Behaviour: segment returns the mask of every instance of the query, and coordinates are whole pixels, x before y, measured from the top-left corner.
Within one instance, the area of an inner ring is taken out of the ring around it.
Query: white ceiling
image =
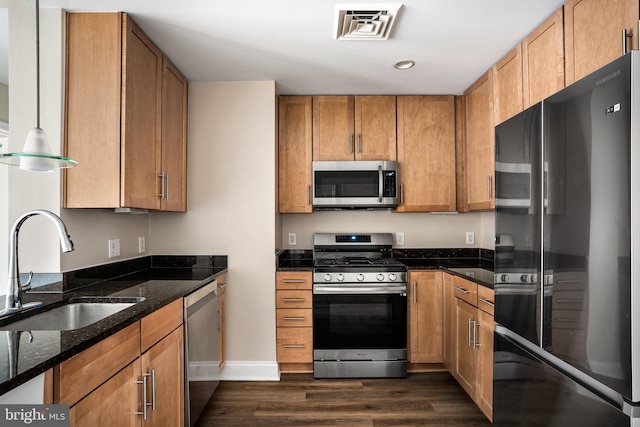
[[[73,11],[126,11],[185,74],[190,81],[276,80],[280,94],[460,94],[484,72],[560,6],[563,0],[401,0],[403,5],[388,41],[336,41],[332,36],[336,3],[374,4],[380,1],[286,0],[41,0],[41,8],[56,7]],[[411,70],[395,70],[391,64],[404,59],[413,59],[417,65]]]

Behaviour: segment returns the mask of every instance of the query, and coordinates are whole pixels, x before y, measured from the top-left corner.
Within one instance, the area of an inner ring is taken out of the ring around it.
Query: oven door
[[[313,305],[313,337],[314,355],[316,350],[406,350],[406,333],[407,305],[406,286],[392,286],[385,291],[364,285],[356,290],[345,289],[344,285],[331,287],[317,284],[314,286]]]

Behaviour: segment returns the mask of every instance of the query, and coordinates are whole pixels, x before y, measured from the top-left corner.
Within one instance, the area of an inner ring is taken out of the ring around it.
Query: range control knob
[[[332,280],[332,278],[331,274],[325,274],[324,279],[327,283],[328,282]]]
[[[379,273],[376,277],[378,281],[383,281],[384,279],[384,275],[380,273],[380,275]]]
[[[389,275],[389,280],[391,281],[395,281],[397,278],[396,274],[392,273],[390,274]]]
[[[508,283],[509,279],[509,276],[506,274],[502,274],[500,278],[500,280],[504,283]]]
[[[526,283],[530,281],[530,278],[528,274],[524,274],[522,275],[521,276],[521,282]]]
[[[337,281],[341,282],[344,281],[344,277],[343,274],[338,274],[336,278],[337,280]]]
[[[363,281],[364,279],[364,275],[361,273],[357,275],[356,278],[359,281]]]

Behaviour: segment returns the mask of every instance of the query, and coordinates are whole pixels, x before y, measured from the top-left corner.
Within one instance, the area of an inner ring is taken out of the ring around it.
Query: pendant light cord
[[[36,16],[36,94],[37,108],[36,127],[40,130],[40,57],[39,50],[40,52],[39,39],[39,0],[35,0],[36,13],[35,18]]]

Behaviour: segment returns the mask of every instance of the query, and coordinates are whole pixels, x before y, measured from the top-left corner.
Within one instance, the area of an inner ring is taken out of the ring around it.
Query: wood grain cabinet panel
[[[408,316],[408,343],[409,363],[443,363],[443,292],[442,271],[409,271]]]
[[[396,160],[396,96],[355,96],[355,121],[354,125],[355,133],[355,160]]]
[[[313,368],[313,335],[312,288],[312,271],[277,271],[276,276],[276,333],[277,359],[281,372],[312,372]]]
[[[66,45],[65,154],[79,161],[81,167],[64,170],[64,208],[111,208],[122,207],[182,211],[186,211],[186,165],[187,81],[128,15],[119,13],[67,13]]]
[[[493,66],[494,110],[495,123],[498,124],[510,118],[523,110],[523,81],[522,48],[520,44],[502,58],[498,63]]]
[[[523,69],[523,83],[524,109],[529,107],[564,88],[565,82],[565,74],[563,8],[561,7],[531,33],[525,39],[522,43]]]
[[[456,153],[455,130],[455,108],[453,96],[397,96],[397,145],[400,180],[400,204],[397,211],[404,212],[456,211]]]
[[[313,96],[313,160],[323,161],[332,160],[354,160],[354,96]]]
[[[490,210],[494,209],[494,190],[495,186],[494,171],[495,157],[493,103],[493,83],[492,70],[489,70],[470,87],[465,93],[465,145],[467,202],[468,210],[473,211]]]
[[[629,34],[633,33],[633,37],[627,39],[627,50],[638,49],[638,20],[640,16],[640,6],[638,0],[566,0],[564,7],[565,25],[566,82],[567,86],[624,54],[622,31],[626,30]]]
[[[278,196],[280,213],[312,213],[311,199],[312,171],[312,96],[279,96],[278,164]]]

